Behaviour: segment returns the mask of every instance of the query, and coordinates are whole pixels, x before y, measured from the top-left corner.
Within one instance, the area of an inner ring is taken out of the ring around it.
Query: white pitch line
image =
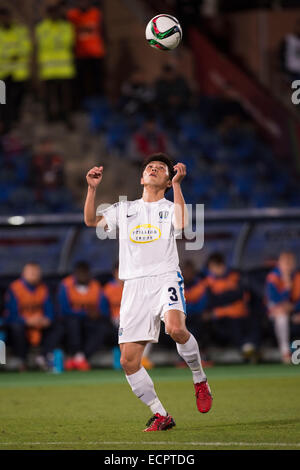
[[[80,441],[72,442],[74,441],[68,442],[61,441],[59,442],[23,442],[19,443],[15,442],[0,442],[0,446],[4,446],[15,445],[20,446],[43,445],[81,445],[127,445],[157,445],[180,446],[184,445],[197,446],[215,446],[219,447],[224,446],[237,446],[254,447],[259,446],[282,447],[300,447],[300,443],[281,443],[259,442],[251,442],[253,443],[245,442],[185,442],[163,441],[96,441],[88,442]]]

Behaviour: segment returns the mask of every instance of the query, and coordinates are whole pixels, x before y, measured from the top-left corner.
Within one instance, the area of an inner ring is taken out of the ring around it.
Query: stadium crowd
[[[88,96],[96,96],[102,92],[103,68],[102,62],[105,55],[105,49],[103,37],[103,17],[101,9],[88,0],[79,0],[71,9],[66,2],[62,1],[46,6],[45,16],[39,19],[34,26],[33,31],[26,24],[16,20],[11,9],[2,7],[0,11],[0,79],[5,81],[8,106],[2,107],[0,119],[2,133],[7,133],[20,116],[20,111],[24,98],[33,79],[35,73],[42,89],[42,98],[45,108],[45,114],[48,122],[63,120],[68,128],[72,129],[71,113],[76,105],[80,106],[83,99]]]
[[[62,121],[70,132],[73,128],[72,118],[75,111],[81,107],[84,99],[90,95],[96,98],[102,92],[101,77],[103,77],[102,63],[105,52],[102,30],[102,10],[87,0],[81,0],[72,7],[61,1],[46,7],[44,16],[38,19],[33,28],[17,19],[13,8],[0,7],[0,80],[5,81],[6,93],[6,104],[0,105],[0,205],[2,214],[20,213],[73,212],[78,209],[66,184],[63,157],[56,151],[56,142],[46,135],[35,145],[27,139],[26,130],[20,136],[12,131],[18,130],[26,97],[31,95],[43,105],[45,122],[49,125]]]
[[[122,84],[118,100],[113,103],[106,97],[104,84],[106,52],[102,10],[89,0],[81,0],[77,2],[60,2],[47,8],[44,18],[40,18],[36,24],[32,35],[26,25],[16,22],[9,9],[1,8],[0,13],[0,78],[6,82],[8,105],[0,106],[1,160],[1,202],[4,213],[14,210],[23,213],[35,211],[41,212],[40,192],[36,195],[30,179],[26,181],[26,174],[32,174],[38,166],[38,174],[41,170],[47,179],[46,195],[42,200],[45,210],[75,211],[79,209],[72,206],[68,190],[63,191],[63,163],[59,156],[50,155],[48,150],[40,157],[32,155],[35,149],[21,148],[25,145],[19,141],[18,155],[11,156],[6,154],[7,140],[11,140],[10,132],[17,124],[21,114],[24,98],[33,87],[33,70],[42,89],[39,98],[44,107],[44,117],[49,124],[58,121],[66,123],[66,132],[74,130],[74,113],[80,109],[88,116],[90,124],[90,135],[100,135],[105,143],[105,152],[119,154],[132,165],[136,165],[150,152],[165,151],[188,166],[188,174],[183,186],[186,197],[190,203],[205,201],[206,208],[214,209],[256,207],[297,207],[299,203],[298,184],[291,170],[275,158],[271,149],[261,136],[254,122],[230,83],[225,84],[220,96],[207,96],[196,93],[174,63],[166,63],[154,83],[149,83],[142,70],[136,68],[128,79]]]
[[[49,289],[43,280],[41,268],[37,263],[29,262],[24,267],[20,277],[10,284],[5,294],[4,310],[1,316],[1,330],[13,355],[19,359],[19,370],[26,370],[26,359],[29,347],[36,351],[36,366],[43,370],[49,370],[54,349],[60,348],[64,351],[65,359],[64,366],[66,370],[90,370],[90,359],[95,353],[111,350],[114,354],[114,367],[120,368],[117,343],[119,312],[123,287],[123,282],[118,279],[118,266],[116,266],[110,280],[102,284],[92,276],[88,263],[84,262],[77,263],[72,274],[62,279],[55,291],[50,293]],[[228,267],[221,253],[211,253],[203,270],[198,273],[192,260],[186,261],[183,266],[188,327],[197,340],[205,360],[209,361],[209,348],[213,346],[222,347],[229,346],[240,351],[241,356],[245,362],[258,362],[260,358],[260,349],[266,342],[278,346],[282,363],[291,363],[291,342],[300,335],[300,272],[296,271],[295,257],[293,253],[287,251],[281,253],[276,266],[267,274],[260,308],[253,302],[251,290],[241,273]],[[162,331],[160,340],[164,347],[171,347],[171,341]],[[149,357],[145,356],[144,363],[151,364]]]
[[[43,137],[36,146],[27,143],[23,143],[19,137],[7,134],[0,139],[0,209],[2,215],[24,214],[33,213],[40,214],[50,212],[75,212],[77,208],[71,193],[66,184],[66,182],[63,159],[56,147],[54,141],[47,137]]]

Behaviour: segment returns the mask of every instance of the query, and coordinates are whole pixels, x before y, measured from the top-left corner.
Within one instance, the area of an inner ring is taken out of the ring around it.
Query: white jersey
[[[174,271],[180,271],[178,255],[176,243],[176,238],[181,232],[181,230],[175,230],[173,225],[174,213],[174,203],[164,199],[154,202],[144,202],[142,198],[134,201],[122,201],[111,206],[104,210],[97,211],[97,215],[103,215],[106,221],[109,231],[119,229],[119,277],[123,280],[133,279],[141,277],[158,275]]]

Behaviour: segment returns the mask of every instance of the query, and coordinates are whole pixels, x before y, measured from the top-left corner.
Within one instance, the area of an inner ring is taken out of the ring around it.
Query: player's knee
[[[182,340],[186,335],[186,331],[184,328],[175,326],[170,326],[167,330],[168,334],[172,337],[173,340],[177,342],[181,342]]]
[[[130,374],[134,373],[139,369],[139,365],[136,360],[136,358],[131,358],[127,356],[123,355],[121,355],[120,362],[121,365],[126,374]]]
[[[125,356],[121,355],[120,362],[121,365],[124,370],[126,371],[126,369],[128,365],[129,361],[128,360]]]

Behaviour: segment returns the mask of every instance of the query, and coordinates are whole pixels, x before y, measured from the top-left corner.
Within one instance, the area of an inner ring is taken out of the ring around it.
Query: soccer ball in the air
[[[178,46],[181,41],[182,37],[182,30],[179,21],[174,17],[170,15],[166,14],[160,14],[151,19],[147,25],[145,35],[146,33],[146,38],[150,46],[165,51],[174,49]]]

